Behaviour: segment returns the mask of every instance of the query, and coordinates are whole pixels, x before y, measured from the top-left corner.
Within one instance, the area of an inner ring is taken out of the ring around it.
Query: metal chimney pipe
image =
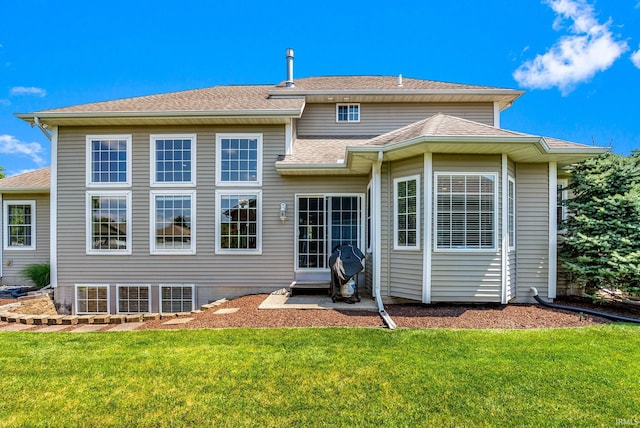
[[[287,70],[285,86],[288,87],[295,87],[295,85],[293,79],[293,70],[294,50],[291,48],[287,48],[286,50]]]

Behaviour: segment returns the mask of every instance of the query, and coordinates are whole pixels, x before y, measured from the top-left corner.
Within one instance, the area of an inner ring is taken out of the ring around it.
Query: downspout
[[[378,151],[378,159],[374,162],[373,169],[373,192],[374,222],[374,242],[373,263],[374,267],[373,284],[374,292],[380,316],[389,329],[395,329],[397,326],[385,309],[382,301],[381,292],[381,246],[382,230],[381,219],[382,215],[381,204],[381,169],[383,158],[383,151]]]
[[[34,123],[42,132],[47,138],[50,142],[52,138],[52,135],[48,132],[43,124],[42,124],[37,116],[34,116]]]
[[[640,319],[631,318],[610,314],[589,309],[582,308],[570,306],[560,305],[548,302],[542,299],[538,294],[538,290],[534,287],[530,287],[531,292],[532,291],[534,299],[539,303],[544,306],[557,309],[567,310],[575,312],[581,312],[587,314],[601,317],[620,322],[636,323],[640,324]]]

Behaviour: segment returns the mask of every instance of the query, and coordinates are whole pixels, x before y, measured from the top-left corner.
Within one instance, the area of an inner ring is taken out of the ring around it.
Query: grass
[[[640,328],[626,325],[609,325],[576,329],[538,330],[462,330],[302,329],[253,329],[150,331],[109,333],[0,333],[0,426],[126,426],[149,427],[176,426],[463,426],[613,426],[640,422]]]

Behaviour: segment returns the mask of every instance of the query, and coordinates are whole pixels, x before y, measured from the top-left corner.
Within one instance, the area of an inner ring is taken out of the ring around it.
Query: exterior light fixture
[[[280,214],[279,214],[281,222],[284,223],[287,217],[286,209],[287,207],[286,203],[281,203],[280,206]]]

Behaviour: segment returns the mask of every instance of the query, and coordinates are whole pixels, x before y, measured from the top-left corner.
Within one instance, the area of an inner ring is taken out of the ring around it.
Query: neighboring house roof
[[[461,118],[442,114],[437,114],[430,117],[390,132],[369,139],[339,138],[333,137],[296,140],[293,146],[293,152],[277,162],[277,168],[283,174],[294,174],[298,175],[314,173],[343,174],[368,173],[371,163],[375,160],[378,153],[382,153],[385,160],[393,160],[413,156],[423,152],[450,154],[496,155],[506,153],[510,159],[519,162],[544,162],[555,161],[562,165],[574,163],[607,151],[606,148],[596,147],[502,129]]]
[[[51,175],[49,167],[40,169],[16,175],[2,179],[0,179],[0,193],[16,193],[25,192],[32,193],[39,192],[48,193],[50,188]]]

